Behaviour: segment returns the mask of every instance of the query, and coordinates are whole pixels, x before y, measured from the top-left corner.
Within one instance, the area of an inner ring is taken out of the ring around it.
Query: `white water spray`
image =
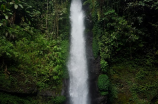
[[[87,65],[86,52],[85,46],[84,31],[85,27],[84,26],[84,14],[82,10],[82,5],[81,0],[72,0],[70,10],[71,29],[71,38],[70,55],[68,64],[68,68],[70,80],[69,88],[70,102],[72,104],[88,104],[88,81],[87,83],[88,77]]]

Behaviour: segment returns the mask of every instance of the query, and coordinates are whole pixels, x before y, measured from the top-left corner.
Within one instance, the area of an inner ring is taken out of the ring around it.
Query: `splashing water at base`
[[[88,78],[86,53],[85,45],[84,32],[85,27],[84,26],[84,14],[82,8],[82,4],[81,0],[72,0],[70,10],[71,29],[71,37],[70,54],[68,64],[68,68],[70,80],[69,88],[70,102],[72,104],[88,104],[88,81],[87,83]]]

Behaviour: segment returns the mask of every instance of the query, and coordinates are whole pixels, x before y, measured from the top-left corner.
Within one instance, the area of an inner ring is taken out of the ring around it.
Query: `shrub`
[[[100,76],[99,74],[98,80],[98,84],[97,82],[99,90],[101,95],[107,95],[108,94],[109,80],[108,76],[105,74],[101,74]]]
[[[58,96],[53,99],[54,104],[62,104],[66,99],[66,97],[64,96]]]

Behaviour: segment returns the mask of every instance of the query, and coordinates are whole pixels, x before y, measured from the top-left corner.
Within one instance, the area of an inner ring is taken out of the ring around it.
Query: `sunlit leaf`
[[[22,8],[24,7],[20,4],[18,5]]]
[[[0,23],[0,26],[4,25],[2,24],[4,23]]]
[[[8,19],[8,15],[4,14],[5,18]]]
[[[15,3],[11,2],[10,2],[11,5]]]
[[[14,4],[14,8],[17,9],[18,7],[18,5],[16,4]]]

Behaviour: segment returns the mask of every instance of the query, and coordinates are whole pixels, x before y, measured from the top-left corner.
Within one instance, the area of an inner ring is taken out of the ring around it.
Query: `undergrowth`
[[[117,92],[117,96],[113,96],[112,103],[113,104],[118,104],[118,102],[121,104],[157,104],[153,102],[153,100],[158,94],[158,71],[156,67],[152,66],[152,67],[145,64],[141,65],[142,64],[135,64],[135,62],[136,60],[129,61],[125,60],[127,61],[122,61],[122,63],[120,63],[113,65],[110,69],[110,76],[111,82],[116,89],[118,93]],[[141,61],[140,59],[139,61]],[[117,97],[118,96],[120,97]]]

